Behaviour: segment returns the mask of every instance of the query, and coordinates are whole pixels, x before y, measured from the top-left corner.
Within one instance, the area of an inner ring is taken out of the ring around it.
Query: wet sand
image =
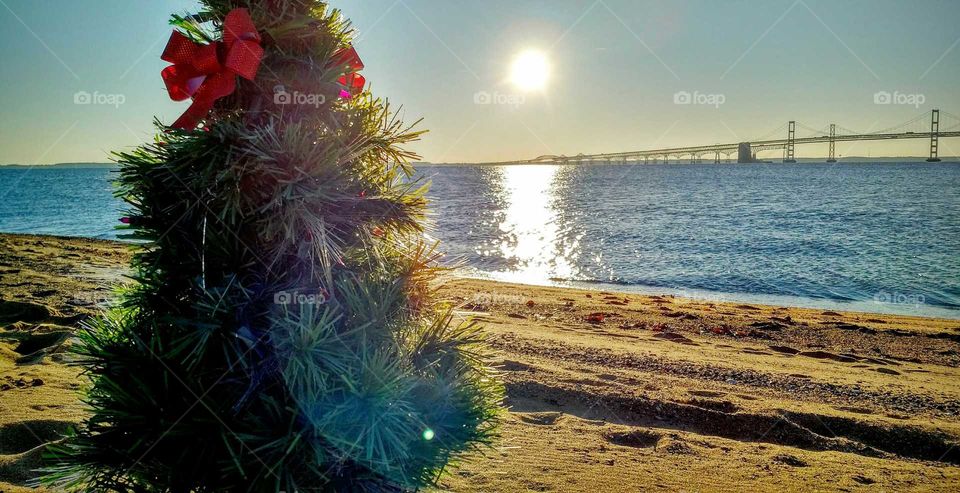
[[[880,491],[955,491],[960,480],[960,321],[715,302],[658,296],[519,285],[450,277],[438,292],[457,306],[459,316],[480,321],[490,337],[508,394],[503,436],[497,446],[468,457],[440,482],[442,490],[488,492],[543,491]],[[114,242],[21,235],[0,236],[0,492],[20,491],[39,463],[42,446],[84,416],[77,369],[63,365],[63,353],[78,322],[93,313],[126,271],[130,248]]]

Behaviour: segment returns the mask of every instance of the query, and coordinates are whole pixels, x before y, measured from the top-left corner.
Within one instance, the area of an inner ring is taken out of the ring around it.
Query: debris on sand
[[[594,312],[596,313],[591,313],[587,315],[585,319],[587,323],[595,324],[599,324],[603,323],[606,317],[606,314],[599,312]]]

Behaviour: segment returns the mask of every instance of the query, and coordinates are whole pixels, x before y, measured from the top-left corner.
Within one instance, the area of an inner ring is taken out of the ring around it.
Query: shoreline
[[[551,279],[523,280],[508,272],[492,272],[480,271],[473,268],[461,268],[454,271],[456,277],[539,287],[553,287],[597,291],[611,291],[627,294],[673,296],[682,299],[720,303],[744,303],[757,304],[769,307],[800,308],[838,311],[866,315],[892,315],[922,318],[930,318],[960,321],[960,309],[940,305],[891,303],[863,300],[850,300],[756,293],[736,293],[674,287],[662,287],[636,284],[616,283],[597,280],[567,280]],[[0,236],[43,237],[60,240],[74,240],[100,242],[104,244],[136,245],[132,242],[109,238],[57,235],[38,233],[0,232]]]
[[[552,287],[599,291],[610,291],[628,294],[674,296],[682,299],[723,303],[752,303],[770,307],[801,308],[839,311],[867,315],[892,315],[955,320],[960,321],[960,310],[940,305],[888,303],[862,300],[845,300],[796,296],[753,293],[733,293],[696,289],[661,287],[636,284],[614,283],[599,281],[569,280],[538,280],[532,281],[516,280],[508,273],[474,271],[456,272],[457,277],[540,287]]]
[[[489,341],[494,364],[507,390],[502,436],[492,448],[470,453],[442,479],[437,491],[501,493],[524,491],[755,491],[948,491],[960,482],[960,340],[960,322],[950,319],[846,312],[564,287],[535,286],[451,276],[440,283],[437,295],[453,304],[456,319],[477,321]],[[37,492],[26,487],[42,463],[43,448],[87,416],[78,391],[84,384],[79,368],[67,365],[66,350],[79,323],[98,312],[98,304],[112,297],[112,288],[128,271],[130,245],[113,241],[32,235],[0,235],[0,492]]]

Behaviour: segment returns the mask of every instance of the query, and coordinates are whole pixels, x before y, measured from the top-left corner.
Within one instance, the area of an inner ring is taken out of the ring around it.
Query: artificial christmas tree
[[[433,484],[451,459],[493,437],[503,391],[486,366],[481,335],[473,324],[453,322],[450,309],[432,298],[436,253],[423,239],[424,190],[406,163],[413,155],[399,148],[421,135],[402,124],[386,104],[363,90],[362,64],[350,44],[352,30],[339,12],[313,0],[204,0],[205,13],[174,19],[175,31],[162,57],[172,64],[162,74],[172,99],[193,99],[188,110],[150,144],[119,156],[119,195],[132,206],[124,227],[141,243],[134,260],[135,280],[112,309],[81,332],[76,350],[92,382],[85,396],[92,412],[79,431],[55,449],[47,483],[76,490],[140,492],[269,491],[403,491]]]

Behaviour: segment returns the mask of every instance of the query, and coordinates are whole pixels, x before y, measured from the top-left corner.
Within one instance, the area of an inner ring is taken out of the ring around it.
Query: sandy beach
[[[960,474],[960,321],[779,307],[501,283],[451,277],[439,288],[440,295],[456,305],[460,317],[477,319],[489,335],[507,390],[508,411],[500,443],[455,465],[441,483],[441,490],[487,492],[548,491],[908,491],[956,491]],[[83,418],[85,412],[78,390],[85,384],[75,368],[64,363],[73,330],[111,296],[111,287],[124,280],[131,247],[116,242],[26,235],[0,235],[0,493],[30,490],[24,485],[35,476],[44,446]]]

